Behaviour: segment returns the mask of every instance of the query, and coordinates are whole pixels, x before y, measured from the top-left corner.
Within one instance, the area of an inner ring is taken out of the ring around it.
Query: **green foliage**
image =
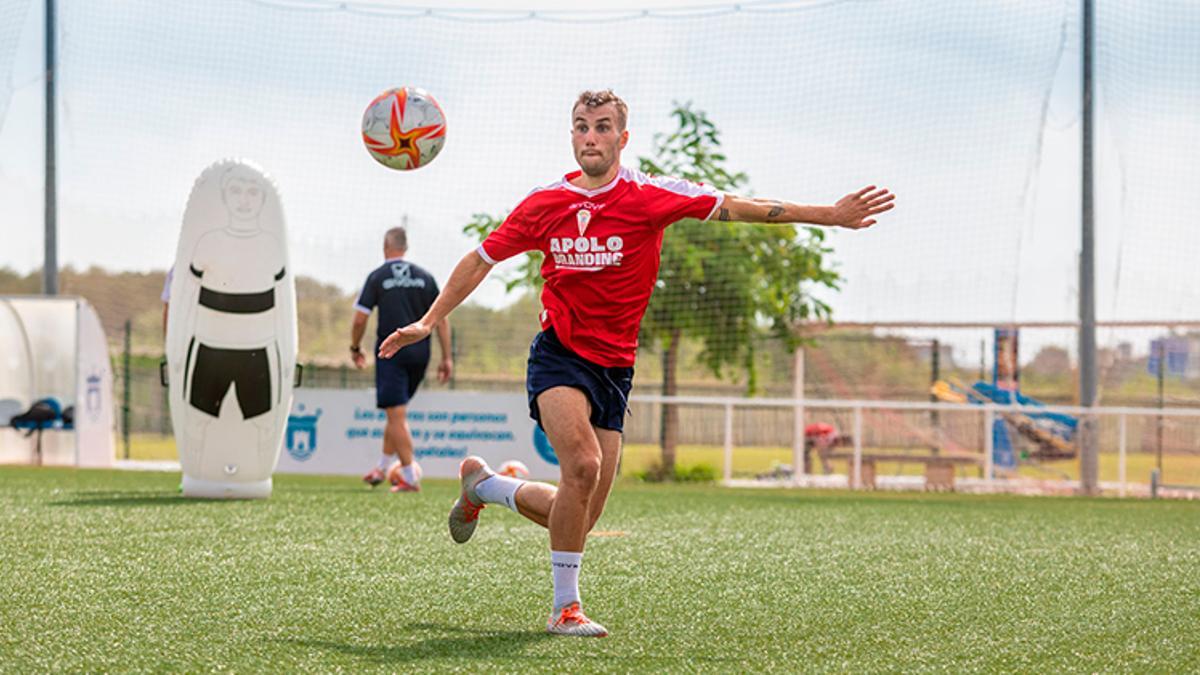
[[[533,289],[535,293],[540,293],[543,283],[540,271],[544,257],[543,253],[535,250],[527,252],[523,255],[521,263],[514,271],[506,273],[501,277],[505,284],[506,291],[511,292],[518,289]],[[481,242],[504,222],[504,217],[498,217],[483,213],[475,213],[469,223],[463,227],[463,233],[474,237]]]
[[[529,343],[540,328],[536,318],[540,308],[536,296],[526,291],[515,304],[502,309],[494,309],[474,304],[466,304],[456,309],[450,319],[455,336],[456,352],[456,370],[460,379],[499,378],[519,382],[524,380]],[[476,383],[469,386],[480,386]]]
[[[712,483],[716,481],[717,473],[716,469],[712,466],[707,464],[696,464],[689,466],[676,465],[674,478],[675,482],[683,482]]]
[[[749,178],[742,172],[734,173],[725,168],[726,157],[720,150],[720,133],[703,111],[693,110],[690,103],[680,104],[676,102],[672,115],[677,120],[678,128],[670,134],[659,133],[654,136],[654,157],[639,159],[642,171],[656,175],[672,176],[710,185],[722,191],[732,191],[745,186]]]
[[[675,224],[666,233],[657,288],[642,326],[646,337],[659,340],[665,350],[675,334],[703,341],[699,361],[716,376],[746,374],[749,391],[757,390],[756,338],[765,327],[791,350],[797,344],[792,328],[801,320],[830,318],[831,307],[812,297],[809,290],[814,284],[836,289],[840,276],[830,267],[823,231],[813,228],[799,228],[790,224],[755,224],[688,219]],[[720,133],[706,115],[687,104],[677,104],[673,114],[679,128],[669,135],[656,135],[653,158],[640,158],[640,168],[647,173],[681,177],[729,191],[744,187],[748,179],[744,173],[735,173],[725,168],[726,156],[720,152]]]
[[[649,468],[631,473],[635,479],[644,482],[658,483],[666,481],[669,475],[671,481],[678,483],[714,483],[717,479],[717,470],[711,465],[703,463],[687,466],[677,464],[670,470],[666,469],[661,463],[656,463]]]
[[[40,270],[36,270],[26,275],[22,275],[8,268],[0,268],[0,288],[6,294],[39,294],[41,289]]]

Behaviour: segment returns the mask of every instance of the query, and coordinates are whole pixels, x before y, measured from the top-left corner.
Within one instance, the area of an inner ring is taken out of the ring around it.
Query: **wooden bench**
[[[861,457],[860,485],[867,489],[874,489],[876,485],[876,462],[919,462],[925,464],[925,490],[954,491],[955,465],[974,464],[982,464],[982,458],[958,455],[941,455],[893,453],[864,453]],[[848,463],[848,474],[852,475],[853,471],[854,456],[852,452],[839,451],[827,454],[828,459],[846,459]]]

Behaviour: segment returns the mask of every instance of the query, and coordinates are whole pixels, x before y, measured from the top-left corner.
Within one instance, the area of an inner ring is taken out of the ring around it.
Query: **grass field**
[[[553,639],[542,632],[550,597],[545,533],[512,513],[490,507],[474,540],[460,547],[449,542],[443,519],[455,487],[431,480],[417,496],[367,490],[353,478],[278,476],[275,495],[265,502],[203,502],[177,496],[178,474],[0,468],[0,624],[0,671],[499,671],[879,671],[883,670],[1194,671],[1200,668],[1200,503],[911,494],[868,494],[733,490],[710,487],[619,484],[585,558],[583,589],[587,610],[613,632],[604,640]]]

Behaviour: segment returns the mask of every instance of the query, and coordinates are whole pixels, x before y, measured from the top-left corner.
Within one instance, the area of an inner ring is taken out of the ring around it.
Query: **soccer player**
[[[571,109],[571,142],[579,170],[530,193],[477,249],[461,259],[435,303],[420,320],[393,333],[380,346],[379,357],[389,358],[405,345],[424,338],[480,284],[495,263],[531,249],[544,252],[541,331],[531,343],[526,385],[531,415],[543,428],[559,459],[561,476],[558,486],[498,476],[478,457],[467,457],[460,466],[461,492],[449,514],[450,535],[459,544],[471,538],[485,503],[502,504],[549,530],[555,603],[546,628],[554,634],[602,637],[608,630],[583,614],[577,582],[587,535],[602,513],[617,469],[628,396],[631,389],[639,326],[656,282],[665,227],[682,218],[765,223],[806,223],[860,229],[875,224],[875,216],[893,208],[893,196],[886,189],[864,188],[827,207],[726,195],[706,186],[674,178],[651,177],[620,165],[621,152],[628,142],[627,105],[611,91],[583,92]]]
[[[438,294],[437,282],[427,271],[403,258],[407,251],[407,235],[404,227],[393,227],[386,232],[384,240],[384,263],[370,273],[354,307],[350,349],[355,368],[364,369],[366,361],[361,345],[368,318],[374,308],[379,308],[376,347],[396,329],[411,323],[427,313]],[[399,478],[392,485],[392,492],[414,492],[420,489],[420,478],[414,459],[413,442],[408,424],[406,407],[422,382],[431,356],[429,333],[423,339],[414,341],[385,360],[375,360],[377,408],[387,411],[382,453],[377,465],[362,478],[373,487],[384,481],[393,462],[400,462]],[[438,369],[438,381],[445,382],[450,378],[453,366],[448,320],[444,316],[435,323],[442,357]]]

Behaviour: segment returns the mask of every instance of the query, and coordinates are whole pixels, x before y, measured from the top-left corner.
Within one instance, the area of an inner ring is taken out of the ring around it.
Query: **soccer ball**
[[[375,160],[389,168],[399,170],[412,170],[426,165],[438,155],[445,143],[446,119],[441,107],[428,92],[413,86],[387,90],[378,96],[367,106],[362,119],[362,136],[366,149]]]
[[[387,479],[391,485],[396,485],[402,480],[402,466],[399,461],[395,461],[389,468],[387,472]],[[414,460],[413,465],[415,474],[418,481],[422,478],[422,470],[420,464]]]
[[[530,473],[528,467],[522,462],[518,460],[508,460],[501,464],[498,469],[499,474],[514,478],[523,479],[528,478]]]

